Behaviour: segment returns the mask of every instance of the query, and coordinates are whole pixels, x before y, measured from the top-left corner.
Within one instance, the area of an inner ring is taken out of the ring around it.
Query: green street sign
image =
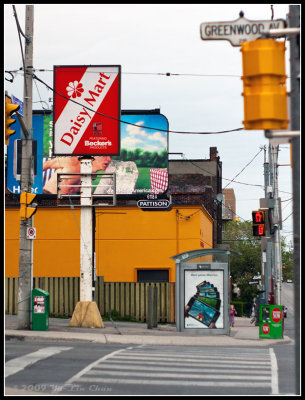
[[[259,338],[268,339],[283,339],[283,305],[260,305],[259,334]]]

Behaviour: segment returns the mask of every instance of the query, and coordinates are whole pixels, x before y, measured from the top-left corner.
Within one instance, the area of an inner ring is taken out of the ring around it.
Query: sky
[[[215,132],[243,128],[242,63],[240,47],[233,47],[227,40],[203,41],[200,36],[200,24],[206,22],[233,21],[239,18],[240,10],[248,20],[272,20],[272,9],[270,4],[49,4],[34,4],[33,65],[37,76],[53,88],[53,65],[122,65],[121,90],[121,110],[140,110],[159,109],[169,122],[169,131],[198,132]],[[259,199],[264,197],[264,145],[268,151],[269,140],[265,138],[263,130],[215,134],[169,133],[169,153],[183,153],[183,155],[169,155],[169,159],[209,159],[209,147],[217,147],[222,165],[223,187],[234,188],[236,200],[236,214],[242,220],[251,220],[251,211],[259,209]],[[4,65],[6,71],[15,71],[13,83],[5,81],[5,91],[23,101],[23,82],[21,49],[12,4],[4,4]],[[286,239],[287,245],[293,239],[292,202],[292,170],[290,166],[290,144],[280,144],[278,175],[279,195],[283,201],[282,206],[283,229],[281,233]],[[53,92],[35,79],[33,85],[33,109],[52,108]],[[274,19],[287,19],[289,4],[274,4],[273,9]],[[21,29],[25,31],[25,4],[15,4]],[[288,92],[290,70],[289,41],[286,41],[286,70]],[[229,182],[238,174],[235,180],[242,183]],[[25,40],[21,36],[23,48]],[[6,78],[12,77],[5,73]]]

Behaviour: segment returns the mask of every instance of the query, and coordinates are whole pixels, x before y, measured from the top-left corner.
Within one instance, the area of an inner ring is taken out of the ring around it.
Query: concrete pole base
[[[104,328],[104,324],[96,303],[97,302],[91,301],[82,301],[77,302],[77,303],[72,316],[69,326],[73,327],[98,328]]]

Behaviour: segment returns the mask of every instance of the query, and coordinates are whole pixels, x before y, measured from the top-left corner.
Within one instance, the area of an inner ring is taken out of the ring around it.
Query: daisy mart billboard
[[[53,155],[120,155],[120,84],[121,66],[107,66],[54,66],[54,142]]]
[[[168,189],[168,120],[157,110],[126,111],[122,110],[120,126],[121,134],[121,156],[95,156],[93,163],[93,172],[104,173],[116,173],[117,183],[117,194],[132,197],[141,197],[151,194],[162,194]],[[33,120],[34,139],[36,143],[34,183],[32,185],[32,193],[57,195],[57,172],[65,173],[80,172],[80,163],[77,156],[65,156],[53,157],[53,117],[50,111],[33,111]],[[17,119],[16,126],[16,133],[11,137],[7,151],[7,187],[10,192],[20,194],[20,176],[21,166],[20,162],[21,156],[20,126]],[[101,181],[101,175],[92,182],[96,187],[94,194],[105,194],[105,187]],[[78,194],[80,190],[76,188],[73,194]],[[78,176],[74,179],[79,180],[76,184],[81,181]]]

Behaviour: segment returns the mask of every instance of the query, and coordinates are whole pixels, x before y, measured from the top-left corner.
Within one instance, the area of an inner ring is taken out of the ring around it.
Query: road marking
[[[190,358],[181,358],[180,360],[185,362],[190,361],[194,362],[195,360],[199,365],[201,361],[203,363],[205,362],[203,361],[208,361],[212,360],[214,365],[218,365],[223,364],[232,365],[233,359],[223,360],[215,359],[215,355],[211,355],[210,357],[201,356],[200,361],[198,359]],[[235,360],[236,363],[247,365],[252,365],[254,361],[257,365],[270,365],[270,361],[266,360],[267,361],[249,360]],[[169,359],[169,355],[157,356],[151,356],[140,355],[142,356],[138,356],[132,357],[132,358],[140,360],[145,360],[149,357],[154,360],[165,361]],[[131,358],[131,355],[120,354],[116,359],[125,360]],[[175,357],[170,356],[171,360],[175,362]]]
[[[203,387],[210,387],[216,385],[217,387],[246,388],[252,389],[263,388],[273,392],[276,388],[271,388],[272,378],[271,358],[269,352],[249,353],[239,353],[237,358],[233,350],[221,355],[210,351],[189,352],[177,354],[173,352],[152,352],[151,348],[147,352],[139,346],[135,348],[127,348],[115,351],[89,365],[69,380],[61,387],[64,391],[70,383],[87,386],[92,384],[135,385],[164,385],[174,387],[184,386]]]
[[[127,350],[124,348],[115,351],[106,355],[101,358],[90,364],[75,375],[73,376],[61,386],[60,390],[64,390],[62,389],[67,385],[69,385],[76,381],[78,381],[82,378],[80,377],[85,374],[93,368],[98,364],[105,361],[114,356],[122,352]],[[133,349],[133,347],[128,347],[129,350]],[[59,391],[57,387],[56,392],[58,392]]]
[[[123,364],[120,362],[119,364],[115,364],[114,361],[107,361],[107,363],[100,365],[95,366],[96,369],[105,369],[109,370],[110,369],[115,370],[115,369],[119,370],[123,369],[130,370],[136,370],[143,369],[143,364],[137,365],[132,365],[132,362],[126,362]],[[165,366],[161,367],[159,363],[154,363],[158,366],[149,366],[145,362],[145,371],[155,371],[178,372],[182,372],[180,367],[174,368],[176,367]],[[198,368],[196,363],[196,372],[201,373],[214,373],[227,372],[227,367],[217,368],[218,369],[208,368]],[[242,374],[246,377],[251,374],[253,376],[256,372],[254,371],[246,371],[243,369],[238,369],[230,368],[230,374]],[[257,369],[257,374],[271,376],[271,372],[269,367],[268,370],[263,370],[259,367],[254,367]],[[184,363],[183,373],[194,372],[194,364],[191,364],[193,368],[187,368]]]
[[[188,381],[176,380],[153,380],[125,379],[121,379],[105,378],[97,380],[96,378],[84,377],[78,380],[78,382],[83,382],[87,383],[92,382],[119,384],[125,384],[148,385],[164,385],[173,387],[174,386],[197,386],[212,387],[216,385],[219,387],[238,387],[257,388],[259,387],[270,388],[270,382],[233,382],[216,380],[210,381],[201,381],[203,380],[196,381],[186,380]],[[215,377],[217,380],[217,375]]]
[[[120,371],[119,375],[124,377],[133,376],[137,376],[147,378],[176,378],[180,375],[176,373],[160,373],[153,371],[155,372],[143,372],[139,371],[135,372],[127,371]],[[95,370],[91,369],[87,375],[94,376],[99,379],[100,375],[102,377],[106,375],[113,375],[117,376],[119,372],[108,370]],[[210,374],[212,375],[207,374],[201,375],[203,374],[193,374],[195,373],[185,375],[183,370],[183,375],[180,370],[181,377],[189,379],[198,379],[202,380],[215,378],[215,374]],[[236,374],[236,376],[229,374],[221,374],[217,373],[217,379],[224,380],[240,380],[241,376]],[[250,380],[255,381],[270,381],[270,376],[257,376],[249,375],[246,378],[248,382]]]
[[[249,356],[253,359],[261,359],[266,360],[266,354],[248,353],[244,353],[238,354],[234,353],[233,355],[226,353],[220,353],[214,351],[212,355],[210,350],[207,352],[202,352],[198,354],[198,352],[184,352],[179,354],[172,352],[174,353],[154,352],[148,352],[144,351],[136,352],[138,351],[132,352],[126,351],[123,355],[131,355],[131,356],[135,355],[160,356],[167,357],[169,355],[174,358],[180,358],[184,359],[186,356],[190,356],[195,359],[202,359],[202,357],[211,358],[215,358],[215,356],[223,358],[227,358],[231,360],[234,359],[245,359],[245,357]]]
[[[194,367],[194,362],[185,362],[181,361],[181,362],[175,360],[171,361],[170,358],[161,362],[159,361],[145,361],[145,362],[144,364],[142,360],[136,360],[138,359],[132,360],[122,360],[118,357],[110,361],[111,364],[117,364],[122,365],[122,361],[125,364],[139,364],[143,366],[145,364],[145,366],[148,365],[160,365],[162,362],[162,365],[167,366],[179,366],[177,365],[188,367]],[[270,363],[266,366],[262,365],[256,366],[258,365],[247,365],[246,368],[247,370],[251,369],[266,370],[270,371],[270,367],[271,365]],[[226,363],[223,365],[218,364],[214,363],[213,366],[218,368],[219,369],[226,369],[228,368],[228,364]],[[201,366],[206,367],[207,365],[206,363],[202,363],[196,362],[196,368]],[[249,371],[249,373],[253,373],[253,371]],[[232,367],[232,362],[231,365]]]
[[[46,347],[34,352],[30,353],[23,356],[12,359],[5,363],[5,378],[10,376],[39,361],[47,358],[64,351],[72,349],[72,347]]]
[[[273,348],[269,348],[269,352],[271,361],[271,367],[272,373],[271,382],[272,394],[274,395],[279,394],[278,374],[278,366],[277,361]]]

